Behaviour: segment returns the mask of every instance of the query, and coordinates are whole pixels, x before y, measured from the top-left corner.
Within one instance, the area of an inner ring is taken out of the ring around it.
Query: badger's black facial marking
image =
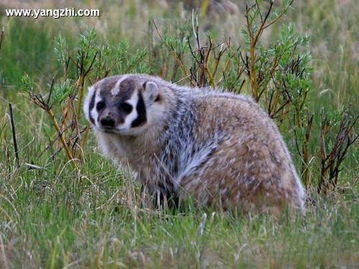
[[[101,111],[102,110],[106,107],[106,103],[103,101],[99,101],[96,106],[97,111]]]
[[[130,79],[125,79],[119,85],[122,98],[124,101],[130,99],[134,91],[136,86],[134,81]]]
[[[125,103],[121,103],[119,107],[121,111],[122,111],[126,114],[130,114],[132,112],[133,106],[131,104]]]
[[[138,92],[138,100],[136,108],[138,116],[137,117],[131,124],[131,126],[132,128],[141,126],[142,125],[147,121],[146,110],[146,109],[143,97],[141,92]]]
[[[91,123],[95,125],[95,121],[91,114],[92,109],[94,108],[95,102],[96,91],[95,90],[91,98],[89,106],[89,112],[88,110],[89,116],[89,120],[90,118]]]

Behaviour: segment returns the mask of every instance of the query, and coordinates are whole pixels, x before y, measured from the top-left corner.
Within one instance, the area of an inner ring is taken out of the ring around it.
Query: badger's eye
[[[124,103],[120,104],[120,106],[121,110],[125,112],[127,114],[131,113],[132,109],[133,109],[132,105],[131,105],[127,103]]]
[[[105,108],[106,105],[104,101],[101,101],[97,103],[96,107],[97,111],[99,111]]]

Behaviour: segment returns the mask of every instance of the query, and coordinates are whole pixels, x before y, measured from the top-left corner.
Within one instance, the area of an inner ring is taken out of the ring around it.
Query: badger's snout
[[[111,128],[115,127],[115,120],[111,117],[107,115],[107,116],[100,119],[100,123],[103,128]]]
[[[107,109],[101,112],[98,118],[98,122],[101,128],[106,129],[112,129],[116,128],[120,125],[124,123],[124,119],[123,115],[120,114],[122,113],[117,113],[115,107]]]

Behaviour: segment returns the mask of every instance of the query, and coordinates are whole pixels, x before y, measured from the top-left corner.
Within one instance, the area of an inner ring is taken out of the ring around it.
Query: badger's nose
[[[109,128],[113,128],[115,125],[115,120],[112,118],[108,116],[105,117],[100,120],[101,125],[104,127]]]

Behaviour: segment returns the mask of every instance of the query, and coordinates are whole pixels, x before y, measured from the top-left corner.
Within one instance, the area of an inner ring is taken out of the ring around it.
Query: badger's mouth
[[[146,128],[146,126],[142,126],[133,128],[126,128],[125,126],[107,127],[102,127],[97,125],[93,125],[96,130],[102,133],[110,135],[129,136],[138,136],[142,134]]]
[[[121,134],[121,132],[125,129],[121,128],[114,127],[102,126],[98,126],[97,124],[92,126],[98,131],[103,133],[112,134]]]
[[[105,133],[112,133],[117,134],[121,132],[117,130],[112,128],[102,128],[102,130],[101,131]]]

